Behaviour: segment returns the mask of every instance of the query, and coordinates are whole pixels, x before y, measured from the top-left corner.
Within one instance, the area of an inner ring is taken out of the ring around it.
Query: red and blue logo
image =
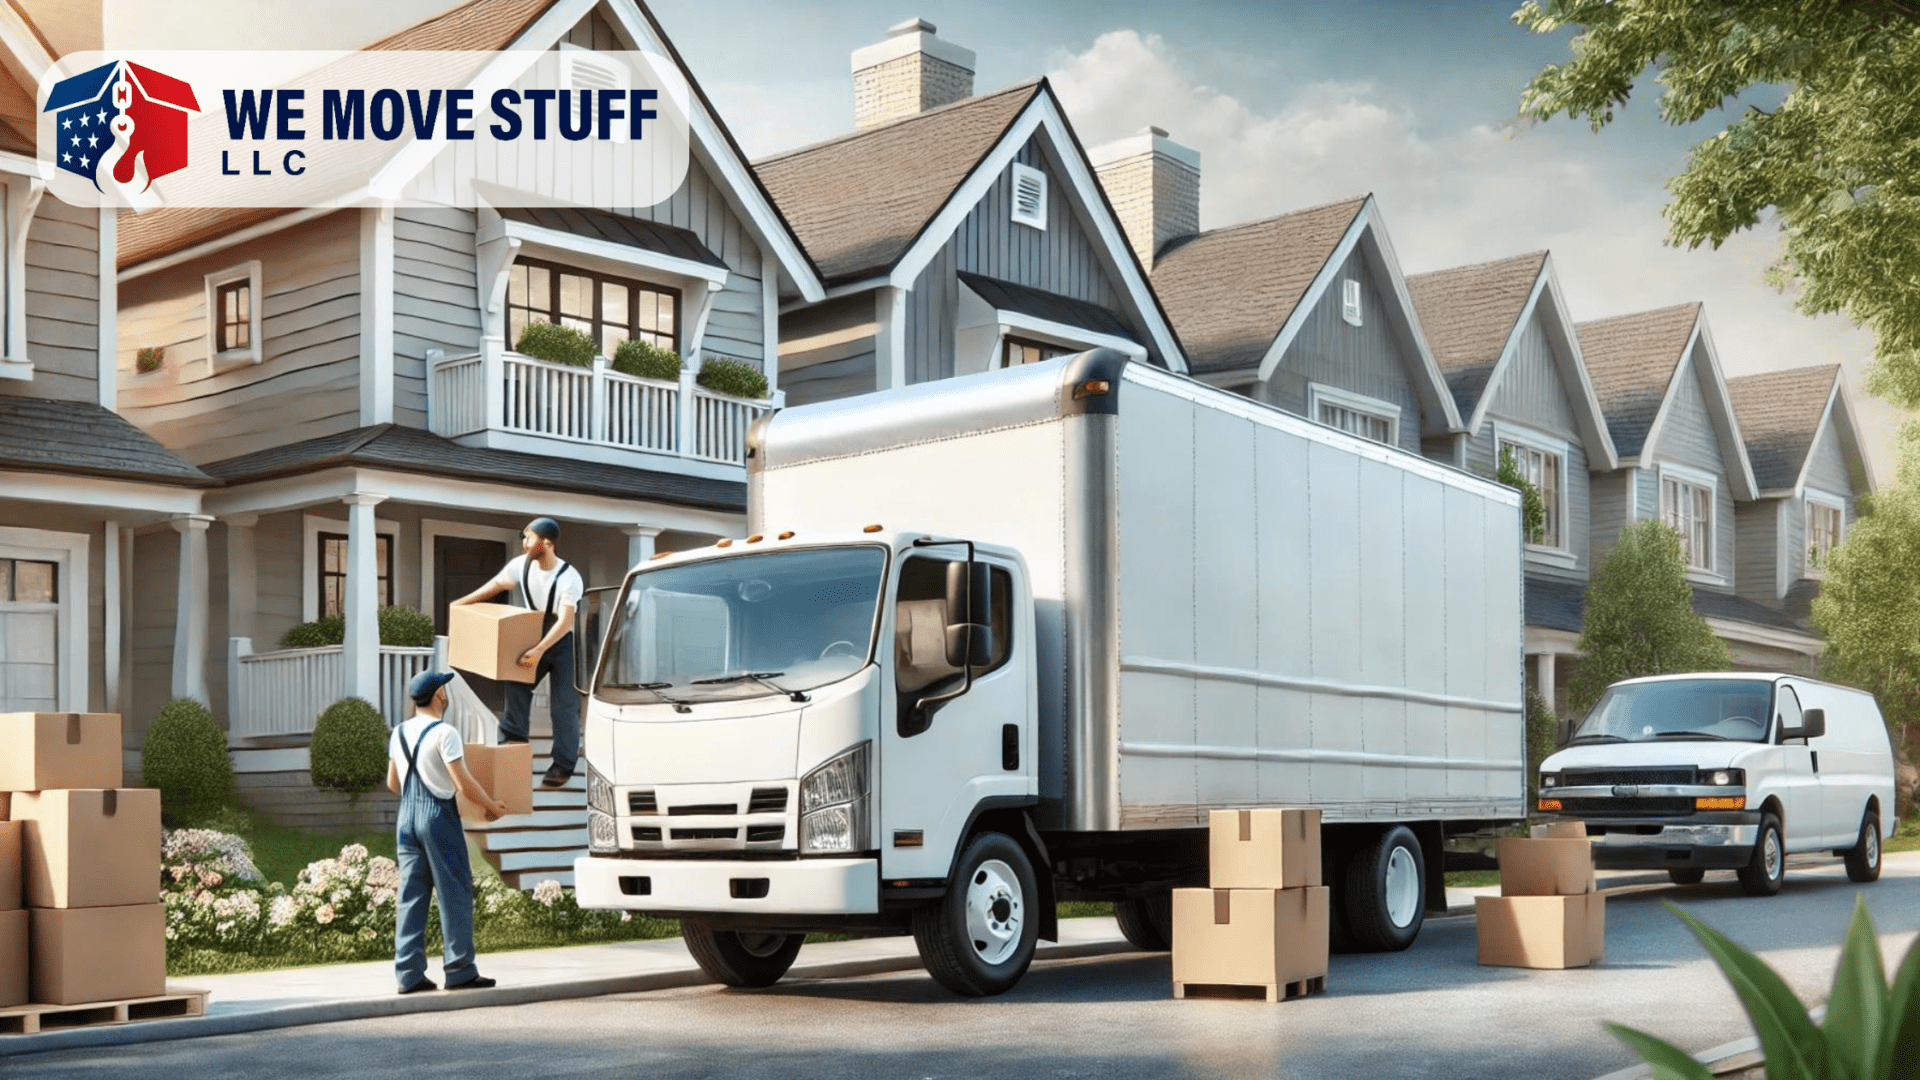
[[[52,160],[59,169],[82,176],[104,193],[109,187],[143,194],[152,182],[188,165],[188,114],[201,111],[190,84],[129,61],[115,61],[55,83],[42,110],[54,113],[55,149]]]

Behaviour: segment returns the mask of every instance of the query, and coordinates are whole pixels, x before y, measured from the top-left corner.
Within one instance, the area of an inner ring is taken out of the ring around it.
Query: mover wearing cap
[[[574,613],[585,591],[580,573],[558,557],[555,548],[560,535],[559,523],[545,516],[532,521],[522,533],[523,554],[510,561],[492,581],[453,603],[455,607],[481,602],[508,591],[517,605],[544,612],[542,639],[518,659],[519,667],[536,669],[533,683],[505,683],[506,706],[499,725],[501,742],[528,742],[529,714],[534,689],[543,678],[548,684],[552,726],[552,762],[541,783],[546,788],[564,787],[576,768],[580,746],[579,697],[574,681]]]
[[[490,820],[505,815],[508,806],[488,794],[465,767],[461,735],[442,719],[449,703],[446,685],[455,676],[450,672],[425,671],[412,678],[408,691],[418,711],[394,730],[389,741],[388,789],[402,798],[396,826],[398,879],[395,967],[401,995],[437,989],[426,973],[426,928],[429,901],[437,895],[443,935],[443,978],[449,990],[492,987],[496,981],[478,975],[474,957],[472,876],[466,840],[455,799],[456,792],[486,809]]]

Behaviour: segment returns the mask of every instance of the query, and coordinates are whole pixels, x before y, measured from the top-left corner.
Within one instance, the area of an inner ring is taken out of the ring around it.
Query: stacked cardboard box
[[[1329,952],[1329,890],[1321,885],[1320,810],[1261,809],[1211,812],[1209,889],[1176,889],[1173,894],[1173,977],[1175,997],[1186,997],[1190,986],[1262,987],[1270,1001],[1324,988]]]
[[[1535,826],[1530,837],[1501,838],[1495,854],[1500,868],[1502,896],[1476,898],[1479,962],[1484,965],[1555,969],[1586,966],[1603,958],[1606,897],[1597,890],[1591,847],[1582,823],[1569,823]]]
[[[450,607],[448,658],[449,667],[499,681],[531,683],[536,682],[537,668],[518,666],[519,657],[541,640],[543,612],[502,604],[479,603]],[[556,673],[556,677],[572,678],[571,673]]]
[[[164,995],[165,987],[165,914],[159,896],[161,830],[159,791],[121,788],[122,732],[117,714],[0,714],[0,745],[9,749],[0,762],[0,791],[8,792],[10,827],[18,830],[19,869],[15,894],[25,901],[26,937],[9,936],[6,913],[0,913],[0,959],[18,955],[25,962],[0,964],[0,1004],[68,1005]],[[0,909],[6,906],[6,841],[0,837]],[[24,976],[27,994],[8,1001],[11,971]]]

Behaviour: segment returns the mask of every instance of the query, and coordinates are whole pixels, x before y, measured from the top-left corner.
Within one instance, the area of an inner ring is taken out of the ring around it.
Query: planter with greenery
[[[142,784],[161,791],[163,819],[176,826],[199,823],[216,814],[234,798],[235,782],[226,737],[205,705],[184,697],[166,704],[148,727],[142,746]]]
[[[145,347],[139,349],[136,354],[136,374],[149,374],[162,370],[165,365],[166,351],[165,347]]]
[[[533,322],[524,327],[514,347],[515,351],[524,355],[569,366],[589,367],[599,352],[599,348],[593,338],[581,331],[546,322]]]
[[[309,747],[310,775],[314,786],[356,797],[374,789],[384,783],[388,762],[388,728],[383,718],[371,704],[359,698],[345,698],[328,707],[317,720]]]
[[[696,377],[697,384],[710,391],[746,399],[766,399],[769,390],[767,378],[761,371],[746,362],[720,357],[705,359]]]
[[[611,359],[611,367],[615,372],[636,377],[677,382],[683,369],[683,360],[674,350],[661,348],[643,340],[629,339],[620,343]]]

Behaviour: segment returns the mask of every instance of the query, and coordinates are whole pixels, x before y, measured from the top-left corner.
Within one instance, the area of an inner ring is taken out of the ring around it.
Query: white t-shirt
[[[545,570],[536,562],[532,565],[530,573],[526,578],[528,596],[522,591],[523,571],[529,561],[526,555],[520,555],[511,560],[495,579],[496,584],[509,585],[513,604],[529,603],[534,610],[546,611],[549,590],[554,587],[554,572]],[[584,582],[576,568],[567,563],[565,571],[559,574],[558,595],[554,597],[553,610],[557,617],[568,606],[577,607],[584,593]],[[559,570],[564,560],[555,560],[555,571]]]
[[[448,763],[464,757],[463,743],[458,731],[442,719],[441,725],[416,751],[421,780],[432,794],[442,799],[455,797],[455,787]],[[434,717],[417,714],[394,730],[389,741],[390,760],[396,765],[403,794],[405,790],[409,767],[404,747],[414,747],[427,727],[437,721]]]

